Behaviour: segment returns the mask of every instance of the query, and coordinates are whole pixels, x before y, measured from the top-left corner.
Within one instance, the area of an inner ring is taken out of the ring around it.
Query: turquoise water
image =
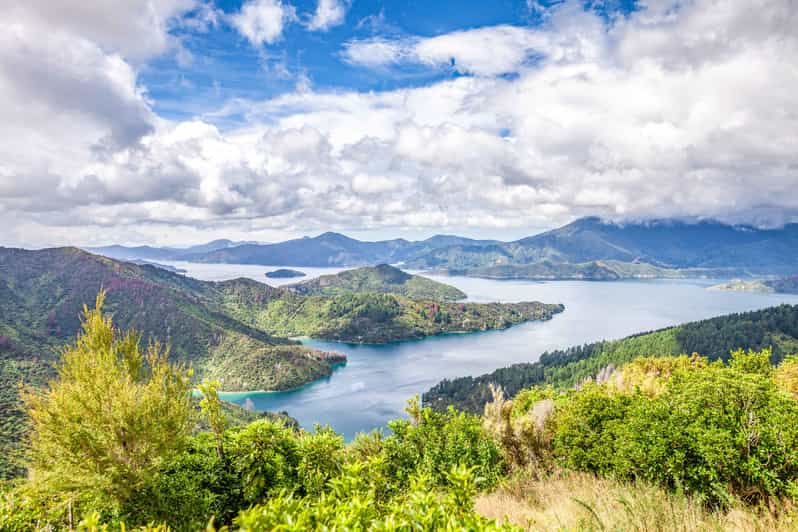
[[[436,278],[454,285],[466,292],[472,301],[510,301],[533,300],[565,304],[566,310],[549,321],[524,324],[507,330],[461,335],[451,335],[385,345],[356,345],[308,340],[305,345],[345,353],[348,357],[347,366],[337,368],[331,376],[290,392],[225,394],[223,398],[261,410],[286,411],[304,427],[312,428],[315,423],[328,424],[349,438],[358,432],[384,426],[388,420],[402,416],[406,400],[425,391],[444,378],[481,374],[516,362],[535,361],[544,351],[604,339],[618,338],[634,333],[728,313],[762,308],[785,302],[798,305],[798,297],[789,295],[707,291],[706,287],[717,282],[700,280],[674,280],[601,282],[559,281],[555,282],[499,281],[458,277]],[[218,280],[241,275],[242,267],[234,265],[203,265],[204,271],[189,271],[190,275]],[[261,272],[253,268],[250,272],[255,279]]]

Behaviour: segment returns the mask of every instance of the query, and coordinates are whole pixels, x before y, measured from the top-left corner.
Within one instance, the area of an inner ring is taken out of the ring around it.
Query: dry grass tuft
[[[577,531],[703,531],[707,530],[732,531],[798,531],[798,510],[789,501],[767,508],[752,509],[740,504],[727,511],[712,511],[682,495],[671,494],[646,483],[622,483],[582,473],[562,473],[541,479],[526,471],[517,474],[497,491],[476,498],[476,511],[487,517],[516,524],[528,530]]]

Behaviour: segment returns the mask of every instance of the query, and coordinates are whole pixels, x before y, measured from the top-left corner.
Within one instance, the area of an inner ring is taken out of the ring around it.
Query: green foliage
[[[48,511],[59,512],[75,501],[101,505],[112,510],[119,509],[150,481],[164,459],[180,451],[192,427],[193,407],[190,396],[189,374],[180,367],[170,365],[167,360],[168,351],[153,343],[144,353],[139,348],[140,337],[134,333],[121,334],[113,328],[110,318],[102,314],[104,292],[97,297],[95,310],[84,309],[82,329],[75,345],[64,350],[57,370],[59,378],[51,382],[48,390],[29,389],[22,395],[31,421],[30,446],[28,450],[30,480],[49,498]]]
[[[476,473],[486,487],[496,485],[504,469],[504,465],[498,445],[482,426],[478,417],[450,409],[443,413],[435,412],[428,408],[419,409],[417,399],[410,402],[409,412],[412,420],[396,420],[388,423],[393,435],[384,441],[383,451],[392,470],[391,474],[401,481],[405,481],[418,472],[425,474],[438,483],[443,483],[445,471],[456,465],[466,464],[475,468]]]
[[[779,388],[791,395],[794,399],[798,400],[798,354],[786,357],[776,369],[774,375],[774,381]]]
[[[678,369],[668,378],[663,392],[652,396],[641,393],[640,388],[625,393],[609,385],[588,384],[557,411],[554,418],[555,432],[553,446],[556,457],[567,467],[625,479],[642,479],[691,494],[714,504],[723,504],[735,497],[754,501],[768,498],[798,495],[798,424],[798,403],[779,390],[771,376],[772,371],[764,363],[770,355],[768,351],[744,353],[740,351],[734,354],[730,365],[714,364]]]
[[[658,357],[697,353],[705,356],[710,360],[728,360],[732,351],[739,349],[759,351],[771,347],[770,362],[777,363],[786,355],[798,351],[798,305],[781,305],[757,311],[728,315],[686,324],[653,332],[634,335],[620,340],[599,342],[541,354],[538,362],[517,364],[477,377],[467,377],[442,381],[423,395],[424,403],[437,410],[444,410],[448,405],[473,413],[479,413],[492,398],[489,383],[501,386],[507,397],[512,398],[522,390],[540,384],[549,384],[558,388],[572,387],[587,379],[621,366],[640,356]]]
[[[174,530],[190,531],[203,529],[212,515],[217,522],[229,522],[237,513],[238,509],[246,506],[240,476],[218,457],[216,438],[208,432],[195,437],[190,438],[183,452],[164,461],[150,482],[131,499],[121,513],[127,523],[141,524],[154,522],[167,523]]]
[[[750,349],[746,352],[741,349],[731,352],[729,363],[730,367],[743,373],[750,373],[768,376],[772,374],[773,370],[770,360],[772,355],[772,351],[769,347],[760,351],[755,351]]]
[[[264,504],[242,512],[235,522],[243,531],[283,530],[288,531],[323,530],[380,530],[389,531],[442,530],[467,530],[478,531],[501,530],[516,530],[510,526],[500,526],[476,514],[473,509],[473,497],[476,492],[475,478],[469,468],[457,467],[445,472],[448,488],[444,493],[436,493],[435,484],[430,477],[419,475],[411,477],[408,490],[387,501],[380,503],[373,487],[357,467],[347,467],[342,475],[331,483],[331,491],[320,497],[299,498],[292,494],[283,493]]]
[[[453,301],[466,298],[466,294],[455,287],[417,275],[412,275],[392,266],[385,264],[372,267],[366,267],[348,270],[332,275],[327,275],[288,287],[302,294],[311,295],[340,295],[350,293],[389,293],[401,295],[413,299],[447,301]]]
[[[222,403],[219,398],[218,394],[219,382],[206,380],[197,387],[202,396],[199,402],[202,413],[207,417],[209,425],[217,441],[217,453],[220,460],[224,462],[224,433],[226,426],[226,417],[222,407]]]
[[[298,439],[298,449],[299,460],[297,466],[298,484],[303,491],[311,495],[320,495],[330,480],[340,474],[344,461],[344,438],[328,427],[317,426],[314,434],[303,432]]]
[[[232,457],[233,466],[243,481],[245,501],[253,503],[262,501],[268,495],[282,489],[291,490],[297,483],[297,469],[300,459],[297,439],[291,430],[277,422],[265,419],[252,423],[234,435]]]

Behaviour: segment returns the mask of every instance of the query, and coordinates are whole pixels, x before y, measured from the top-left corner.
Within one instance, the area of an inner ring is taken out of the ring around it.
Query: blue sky
[[[309,82],[317,91],[334,90],[379,91],[426,85],[445,79],[464,75],[456,70],[418,65],[395,65],[375,71],[347,61],[343,52],[347,42],[375,38],[433,37],[463,30],[502,25],[529,27],[539,26],[543,21],[540,11],[523,0],[399,1],[365,1],[340,2],[347,9],[343,22],[323,31],[311,31],[302,23],[312,18],[317,8],[317,0],[301,0],[290,3],[295,9],[297,20],[287,24],[278,40],[264,45],[253,45],[228,24],[218,23],[200,32],[188,27],[178,27],[173,30],[191,56],[191,62],[181,64],[179,55],[167,55],[147,65],[141,72],[141,80],[154,102],[153,110],[170,119],[183,119],[217,109],[231,98],[264,99],[295,90],[298,83]],[[634,1],[586,2],[585,7],[606,17],[626,14],[634,8]],[[213,3],[221,19],[239,12],[244,1],[220,0]],[[536,6],[556,6],[557,2],[540,2]]]
[[[254,0],[28,0],[0,6],[0,245],[194,244],[217,238],[271,241],[333,230],[367,238],[422,238],[440,232],[510,240],[593,215],[619,221],[661,218],[706,219],[771,227],[798,220],[798,66],[798,13],[792,0],[545,0],[492,1]]]

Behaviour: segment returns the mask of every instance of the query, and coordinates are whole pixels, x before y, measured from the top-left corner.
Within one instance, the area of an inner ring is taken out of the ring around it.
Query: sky
[[[363,238],[421,238],[440,232],[510,240],[590,215],[621,221],[676,217],[773,227],[798,220],[798,4],[793,0],[492,0],[455,1],[433,0],[30,0],[1,3],[0,17],[0,245],[28,247],[63,245],[139,244],[186,245],[221,238],[271,241],[332,230]]]

